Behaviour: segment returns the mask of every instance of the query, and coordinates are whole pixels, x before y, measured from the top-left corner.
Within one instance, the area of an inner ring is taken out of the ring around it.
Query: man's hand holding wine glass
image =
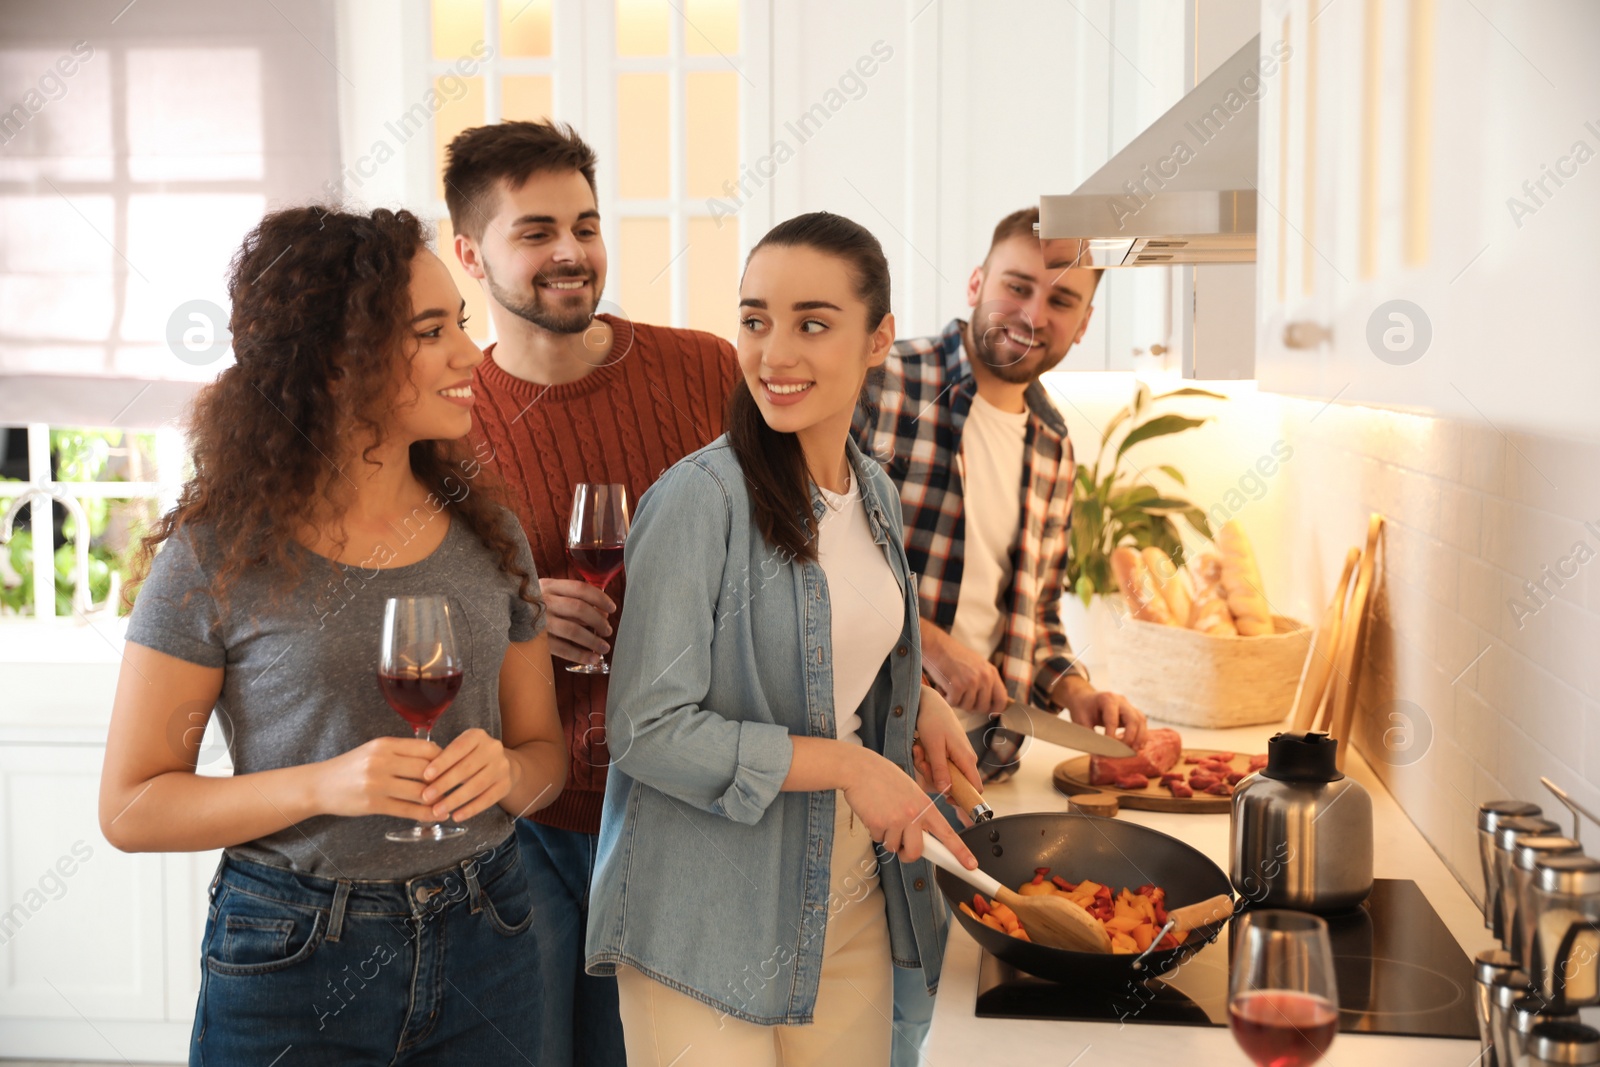
[[[606,593],[582,579],[540,579],[541,593],[544,599],[552,655],[578,664],[598,664],[611,649],[608,640],[614,632],[609,619],[616,611],[616,604]]]

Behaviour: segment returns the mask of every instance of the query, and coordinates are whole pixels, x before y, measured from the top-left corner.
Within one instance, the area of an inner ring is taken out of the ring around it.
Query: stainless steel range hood
[[[1255,258],[1258,98],[1277,67],[1277,57],[1259,55],[1259,34],[1243,46],[1069,195],[1045,195],[1040,200],[1042,239],[1087,239],[1095,267],[1163,266],[1254,262]]]

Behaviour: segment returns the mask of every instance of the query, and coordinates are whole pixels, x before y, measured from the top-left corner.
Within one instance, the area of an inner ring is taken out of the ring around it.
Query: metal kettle
[[[1255,905],[1319,912],[1336,912],[1355,907],[1367,898],[1373,886],[1373,821],[1370,795],[1360,784],[1340,773],[1336,764],[1337,741],[1323,734],[1284,732],[1269,739],[1267,767],[1239,783],[1231,805],[1230,879],[1237,892]]]

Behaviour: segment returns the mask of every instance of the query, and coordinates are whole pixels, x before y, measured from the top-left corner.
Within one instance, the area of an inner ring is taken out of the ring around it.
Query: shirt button
[[[895,717],[899,717],[903,716],[904,710],[903,706],[896,705],[893,709],[893,714]]]
[[[921,878],[918,878],[914,880],[913,886],[916,891],[921,891],[925,889],[925,880]]]
[[[817,650],[817,660],[820,665],[824,662],[824,654],[823,649],[819,646]]]
[[[904,657],[907,655],[909,650],[907,645],[902,644],[897,649],[897,655]]]

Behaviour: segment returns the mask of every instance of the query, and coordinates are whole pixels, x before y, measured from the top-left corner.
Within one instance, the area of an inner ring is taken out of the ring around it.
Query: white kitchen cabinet
[[[1285,54],[1260,99],[1257,262],[1257,375],[1264,389],[1329,397],[1339,389],[1330,355],[1338,310],[1339,282],[1351,278],[1348,207],[1352,202],[1352,160],[1360,167],[1349,143],[1358,129],[1360,97],[1349,90],[1353,72],[1347,56],[1349,21],[1333,11],[1317,12],[1310,0],[1265,0],[1262,21],[1263,52],[1280,43]]]
[[[1281,78],[1261,100],[1257,278],[1257,374],[1263,390],[1412,410],[1545,434],[1594,437],[1593,397],[1600,393],[1600,364],[1587,356],[1592,249],[1600,236],[1600,198],[1594,191],[1593,160],[1600,155],[1600,123],[1591,106],[1600,96],[1600,70],[1583,49],[1600,37],[1600,6],[1576,2],[1448,4],[1427,0],[1384,0],[1329,4],[1319,0],[1264,0],[1262,42],[1286,36],[1294,50]]]
[[[206,891],[219,854],[127,854],[110,847],[99,831],[97,803],[104,747],[96,744],[0,743],[0,910],[0,1055],[79,1060],[184,1061],[198,991],[200,942],[206,915]]]
[[[1111,0],[1109,36],[1109,134],[1105,159],[1110,158],[1177,102],[1187,89],[1185,74],[1186,6],[1183,0]],[[1096,294],[1096,316],[1104,322],[1105,369],[1128,371],[1164,367],[1173,348],[1174,319],[1171,305],[1176,269],[1162,266],[1105,271]]]
[[[103,749],[95,746],[35,746],[0,747],[0,879],[7,911],[0,918],[0,1018],[73,1019],[84,1013],[98,1018],[159,1020],[165,1017],[165,967],[163,957],[163,866],[161,856],[121,854],[100,835],[96,806]]]

